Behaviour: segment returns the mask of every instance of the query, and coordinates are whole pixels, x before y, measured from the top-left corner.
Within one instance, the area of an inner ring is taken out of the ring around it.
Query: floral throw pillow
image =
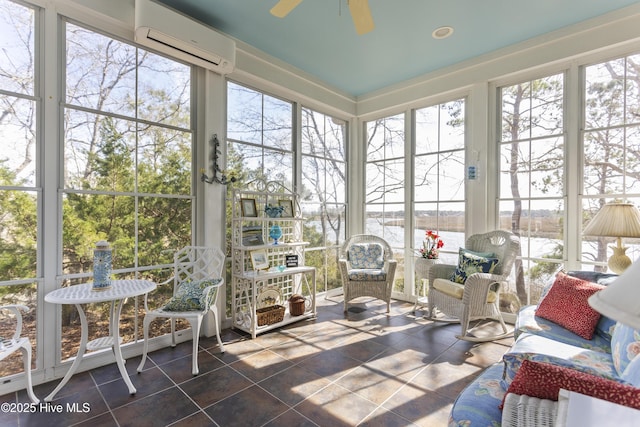
[[[218,289],[215,289],[209,293],[207,302],[205,300],[204,289],[210,286],[217,285],[223,279],[204,279],[206,280],[192,281],[190,280],[181,282],[175,294],[162,308],[164,311],[200,311],[210,306],[214,299]]]
[[[557,401],[559,392],[561,388],[633,408],[640,409],[640,395],[637,388],[608,379],[567,368],[546,363],[542,363],[525,360],[508,388],[507,393],[512,393]]]
[[[558,324],[568,330],[587,340],[591,339],[601,315],[589,305],[587,298],[606,287],[593,283],[559,272],[556,276],[554,283],[545,297],[540,303],[536,311],[536,315]]]
[[[636,330],[631,327],[621,323],[617,323],[613,333],[611,343],[613,363],[619,375],[622,376],[630,362],[640,355],[640,331]]]
[[[483,253],[471,251],[460,247],[457,267],[450,280],[456,283],[462,284],[466,281],[467,277],[475,273],[492,273],[499,262],[494,253]]]

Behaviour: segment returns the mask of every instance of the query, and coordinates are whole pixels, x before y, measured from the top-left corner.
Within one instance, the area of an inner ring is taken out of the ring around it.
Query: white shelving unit
[[[259,334],[293,322],[316,316],[316,268],[304,266],[304,247],[309,243],[302,241],[304,218],[301,218],[297,195],[276,182],[267,182],[258,180],[250,183],[244,189],[237,189],[232,192],[232,290],[233,327],[251,334],[253,339]],[[259,326],[256,310],[273,305],[285,306],[284,320],[275,323]],[[306,299],[304,314],[293,316],[289,311],[288,299],[294,294],[302,294]],[[288,206],[283,217],[275,218],[268,217],[265,211],[266,204]],[[268,270],[254,270],[251,254],[262,253],[268,264]],[[283,232],[276,245],[269,235],[273,225],[278,225]],[[298,267],[287,267],[287,256],[297,255]]]

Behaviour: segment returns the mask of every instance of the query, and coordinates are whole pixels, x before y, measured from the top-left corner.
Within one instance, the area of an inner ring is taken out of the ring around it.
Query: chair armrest
[[[0,311],[6,310],[12,312],[16,317],[16,328],[12,337],[12,340],[15,341],[19,340],[21,336],[22,326],[23,321],[22,320],[22,315],[21,311],[28,312],[29,308],[23,305],[6,305],[0,307]]]
[[[444,264],[433,264],[429,269],[428,276],[429,284],[429,288],[432,288],[435,279],[440,278],[449,280],[452,275],[455,271],[457,267],[456,265]]]
[[[482,304],[486,303],[487,296],[490,290],[494,290],[498,294],[505,278],[504,276],[485,273],[475,273],[469,276],[465,282],[463,297],[463,303],[467,304],[473,301],[477,301]]]
[[[393,280],[397,266],[397,260],[395,259],[391,259],[387,261],[386,260],[384,267],[383,267],[387,274],[387,277],[391,280]]]
[[[170,278],[162,282],[158,283],[155,291],[149,292],[144,294],[144,308],[146,312],[157,310],[159,306],[152,309],[149,308],[148,301],[149,295],[153,293],[157,293],[159,288],[173,282],[174,280],[174,276],[171,276]],[[172,284],[173,288],[173,295],[175,295],[177,287]]]
[[[339,258],[338,263],[339,268],[343,281],[347,279],[348,275],[348,271],[350,267],[350,264],[348,260],[343,258]]]

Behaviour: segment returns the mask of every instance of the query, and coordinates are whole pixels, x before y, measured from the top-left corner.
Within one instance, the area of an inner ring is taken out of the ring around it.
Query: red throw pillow
[[[588,298],[598,291],[604,289],[604,286],[566,275],[565,273],[559,272],[554,283],[545,297],[540,303],[536,311],[536,316],[544,318],[560,325],[572,332],[588,340],[591,339],[601,315],[588,304]]]
[[[568,368],[550,364],[524,360],[509,387],[506,394],[512,393],[557,401],[559,393],[561,388],[633,408],[640,409],[640,389],[608,379],[578,371]]]

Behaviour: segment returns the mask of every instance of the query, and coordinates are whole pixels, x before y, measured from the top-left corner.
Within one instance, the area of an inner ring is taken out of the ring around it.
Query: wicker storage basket
[[[304,314],[305,310],[306,300],[304,296],[299,294],[293,294],[289,299],[289,311],[292,316],[299,316]]]
[[[262,326],[269,325],[280,322],[284,319],[285,307],[280,305],[276,305],[267,307],[256,309],[257,319],[257,325]]]

